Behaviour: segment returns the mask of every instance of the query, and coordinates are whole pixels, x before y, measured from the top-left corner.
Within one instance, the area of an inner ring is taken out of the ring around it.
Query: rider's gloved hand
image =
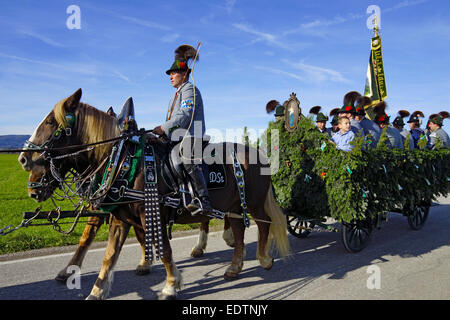
[[[165,133],[162,127],[160,126],[158,126],[153,129],[153,133],[160,136],[164,135]]]

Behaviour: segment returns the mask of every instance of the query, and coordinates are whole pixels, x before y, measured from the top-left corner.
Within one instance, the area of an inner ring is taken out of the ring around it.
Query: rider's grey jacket
[[[174,141],[178,141],[182,139],[188,128],[189,128],[188,136],[200,138],[204,136],[205,130],[205,124],[203,103],[200,91],[189,82],[185,82],[177,91],[173,98],[170,100],[168,112],[166,118],[166,122],[161,125],[167,136]],[[194,91],[195,93],[195,107],[194,104]]]

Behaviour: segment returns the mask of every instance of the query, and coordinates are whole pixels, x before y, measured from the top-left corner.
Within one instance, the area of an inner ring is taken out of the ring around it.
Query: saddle
[[[219,159],[215,157],[216,146],[220,146],[220,144],[210,144],[208,135],[203,138],[202,151],[202,164],[201,164],[203,175],[207,184],[208,190],[224,189],[227,184],[227,177],[224,162],[222,158]],[[161,173],[167,186],[173,191],[177,191],[177,183],[188,183],[188,176],[182,163],[177,158],[177,150],[173,150],[163,158],[163,165],[161,168]],[[212,150],[213,154],[206,154],[208,150]]]

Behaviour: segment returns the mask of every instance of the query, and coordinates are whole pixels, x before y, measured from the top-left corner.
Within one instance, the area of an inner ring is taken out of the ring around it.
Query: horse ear
[[[80,87],[76,92],[66,99],[65,104],[66,110],[69,110],[77,107],[80,101],[82,94],[82,90]]]

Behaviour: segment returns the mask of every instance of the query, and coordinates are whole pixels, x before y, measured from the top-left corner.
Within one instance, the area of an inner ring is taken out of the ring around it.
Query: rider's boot
[[[202,209],[202,213],[206,215],[212,213],[212,207],[210,201],[209,195],[206,182],[203,175],[200,165],[195,164],[187,170],[188,173],[193,184],[193,186],[198,195],[199,200],[201,201]],[[201,208],[195,202],[191,202],[187,207],[188,211],[192,213],[196,211]]]

